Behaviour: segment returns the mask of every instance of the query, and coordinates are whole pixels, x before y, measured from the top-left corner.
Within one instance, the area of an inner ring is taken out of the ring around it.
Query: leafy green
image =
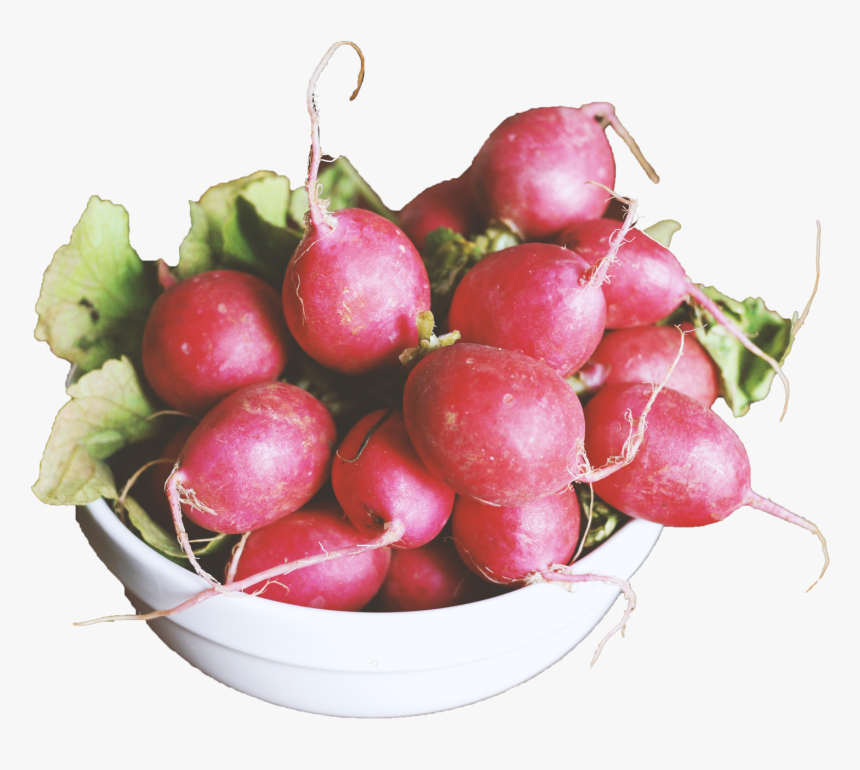
[[[697,306],[693,311],[697,338],[720,369],[721,393],[737,418],[746,414],[752,403],[763,400],[769,393],[775,374],[769,364],[749,351],[733,337],[706,311]],[[757,346],[782,365],[793,344],[792,323],[767,307],[763,299],[750,297],[740,302],[721,293],[714,288],[698,285],[721,309]]]
[[[594,494],[593,498],[592,517],[591,525],[586,534],[583,550],[591,549],[608,539],[610,535],[631,519]],[[583,527],[587,524],[589,507],[592,497],[589,487],[585,485],[577,484],[576,489],[581,511],[581,518]]]
[[[375,192],[356,170],[345,156],[332,160],[325,157],[321,164],[318,180],[322,187],[322,197],[330,200],[328,211],[334,211],[349,208],[360,208],[372,211],[396,223],[396,216],[382,201]],[[290,219],[299,227],[303,226],[305,213],[308,211],[307,198],[304,187],[292,191],[289,209]]]
[[[180,280],[213,269],[236,269],[253,273],[276,284],[282,281],[290,258],[302,236],[301,230],[289,227],[287,217],[291,196],[288,179],[268,171],[259,171],[249,176],[212,187],[196,202],[191,202],[191,229],[179,248],[180,258],[176,273]]]
[[[125,358],[107,361],[102,368],[84,375],[80,380],[66,388],[71,400],[63,406],[57,416],[41,462],[39,478],[33,487],[35,495],[45,503],[57,505],[82,505],[103,497],[114,499],[118,496],[112,471],[104,461],[124,446],[156,435],[159,431],[158,421],[146,419],[157,411],[144,392],[139,378],[129,359]]]
[[[188,559],[178,542],[175,533],[169,533],[155,522],[151,518],[141,506],[132,498],[127,496],[124,503],[131,524],[143,540],[154,549],[172,561],[183,566],[188,565]],[[192,543],[192,549],[197,558],[217,553],[228,547],[238,540],[238,536],[219,534],[204,543]]]
[[[129,215],[123,207],[93,196],[72,233],[70,242],[56,252],[45,274],[36,308],[39,318],[35,333],[36,339],[48,342],[53,353],[89,371],[97,369],[109,359],[125,355],[135,357],[139,354],[143,331],[150,308],[155,299],[155,286],[145,273],[144,264],[129,243]]]
[[[674,220],[662,220],[643,230],[643,232],[666,248],[670,246],[673,235],[681,228],[681,224]]]
[[[477,236],[471,241],[447,228],[439,228],[429,233],[426,238],[424,252],[422,256],[429,275],[431,290],[431,309],[437,320],[445,318],[456,288],[465,273],[486,255],[519,244],[519,239],[511,231],[500,227],[491,227],[484,233]]]

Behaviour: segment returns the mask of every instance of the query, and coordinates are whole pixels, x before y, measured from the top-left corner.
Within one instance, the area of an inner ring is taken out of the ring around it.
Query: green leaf
[[[39,318],[35,333],[36,339],[48,342],[53,353],[89,371],[97,369],[106,361],[124,355],[136,358],[139,354],[143,331],[151,307],[156,297],[155,285],[146,277],[144,264],[129,243],[129,215],[123,207],[92,196],[68,243],[57,251],[45,274],[36,308]]]
[[[673,236],[681,227],[680,223],[674,220],[662,220],[643,230],[644,233],[665,247],[669,248]]]
[[[594,494],[593,499],[591,526],[585,536],[584,552],[604,542],[618,529],[631,519]],[[592,498],[590,489],[587,485],[577,484],[576,489],[581,511],[581,519],[583,528],[587,523],[589,506]]]
[[[455,290],[465,273],[486,255],[519,244],[519,239],[508,229],[497,227],[491,227],[486,232],[475,237],[474,241],[469,241],[463,236],[447,228],[438,228],[427,235],[422,257],[429,276],[431,291],[431,309],[436,319],[445,319]]]
[[[718,366],[721,378],[721,393],[737,418],[748,412],[751,404],[764,399],[769,393],[775,373],[770,365],[749,351],[716,322],[710,314],[696,306],[694,324],[698,327],[696,333],[698,339]],[[714,288],[699,285],[703,292],[716,302],[727,316],[761,349],[782,365],[793,343],[792,322],[769,309],[762,298],[748,298],[740,302],[721,293]]]
[[[159,431],[158,421],[146,419],[157,410],[145,394],[136,371],[128,358],[124,357],[120,360],[108,360],[101,369],[89,373],[66,389],[71,400],[63,406],[57,416],[41,462],[39,478],[32,488],[37,497],[45,503],[57,505],[84,505],[102,497],[114,499],[118,496],[112,471],[104,461],[124,446],[156,435]]]
[[[247,177],[214,186],[204,193],[199,202],[191,202],[191,229],[180,246],[180,260],[175,272],[181,280],[209,270],[222,269],[236,269],[253,273],[276,284],[283,280],[287,264],[302,236],[301,231],[288,226],[287,216],[291,198],[288,179],[268,171],[260,171]]]
[[[322,187],[322,198],[329,199],[328,211],[334,211],[349,208],[358,208],[370,210],[397,224],[396,215],[385,205],[377,194],[356,170],[346,157],[342,156],[334,160],[322,160],[318,180]],[[290,218],[298,227],[303,227],[305,213],[308,211],[307,198],[304,186],[292,191],[289,212]]]
[[[141,506],[128,495],[125,500],[125,508],[128,514],[130,523],[144,541],[154,549],[172,561],[183,566],[188,566],[188,559],[178,542],[175,533],[169,533],[155,522],[151,518]],[[222,534],[218,534],[204,543],[192,543],[192,550],[198,558],[217,553],[229,547],[238,540],[239,536]]]

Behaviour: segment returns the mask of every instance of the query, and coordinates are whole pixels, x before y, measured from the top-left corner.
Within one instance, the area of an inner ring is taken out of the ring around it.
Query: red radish
[[[405,533],[401,540],[391,545],[396,548],[415,548],[426,544],[438,535],[449,518],[454,502],[454,491],[429,472],[413,448],[407,433],[402,412],[379,410],[366,415],[348,433],[339,447],[332,468],[332,483],[335,495],[354,526],[366,537],[378,536],[389,523],[397,519],[403,522]]]
[[[530,501],[561,490],[574,478],[577,461],[577,444],[585,432],[580,402],[566,382],[546,365],[519,352],[466,343],[458,343],[431,353],[416,365],[406,383],[403,406],[406,427],[415,450],[429,470],[459,494],[495,504],[509,505]]]
[[[398,216],[400,226],[420,252],[424,249],[426,237],[430,232],[443,227],[467,237],[482,229],[483,221],[474,201],[470,171],[470,169],[458,178],[441,182],[423,191],[403,207]]]
[[[505,249],[485,257],[465,275],[454,294],[448,317],[448,327],[459,331],[463,341],[520,351],[545,363],[562,376],[567,376],[578,370],[595,350],[603,335],[606,313],[604,294],[599,286],[582,279],[591,267],[586,261],[564,248],[549,244],[527,243]]]
[[[637,602],[628,582],[615,577],[592,574],[574,574],[566,566],[574,554],[579,535],[580,511],[577,495],[572,487],[560,493],[528,503],[515,506],[494,507],[476,501],[458,497],[452,518],[452,536],[459,554],[469,568],[489,582],[519,586],[542,582],[604,582],[621,587],[629,602],[621,622],[604,637],[596,651],[592,664],[596,661],[606,641],[619,629],[623,629]]]
[[[594,103],[578,108],[560,107],[532,109],[507,118],[491,133],[473,162],[472,175],[475,198],[487,218],[504,224],[525,241],[546,241],[571,224],[600,217],[607,208],[607,201],[601,190],[585,184],[591,180],[613,188],[615,181],[615,161],[603,128],[610,124],[629,146],[654,182],[660,181],[617,118],[612,104]]]
[[[207,414],[190,435],[166,484],[166,491],[181,545],[199,573],[211,580],[198,566],[189,545],[179,506],[185,504],[188,517],[201,526],[219,533],[242,533],[257,529],[296,510],[310,500],[328,479],[336,434],[334,423],[327,409],[310,394],[295,386],[283,383],[269,383],[245,387],[225,399]]]
[[[217,270],[203,273],[175,284],[160,295],[150,313],[143,336],[142,359],[146,378],[158,395],[173,409],[200,417],[224,397],[247,385],[275,380],[283,371],[289,356],[290,336],[282,315],[277,292],[260,279],[248,274],[230,270]]]
[[[611,476],[594,483],[595,492],[608,503],[628,515],[671,526],[701,526],[720,521],[742,506],[754,507],[809,530],[820,538],[825,556],[823,575],[829,561],[825,540],[815,525],[752,491],[748,456],[739,438],[718,415],[687,396],[667,388],[653,403],[648,420],[648,429],[634,461]],[[618,452],[628,431],[625,413],[637,413],[652,396],[651,387],[635,384],[606,386],[586,405],[586,451],[590,461],[600,463]]]
[[[364,60],[360,50],[352,43],[339,42],[331,47],[312,76],[306,97],[312,125],[312,145],[309,174],[306,186],[309,206],[304,237],[289,263],[283,287],[283,310],[292,333],[303,349],[314,359],[328,368],[354,375],[397,367],[398,354],[418,341],[416,315],[430,306],[429,279],[421,258],[412,243],[400,229],[379,215],[362,209],[344,209],[332,214],[326,211],[327,202],[320,200],[317,182],[320,160],[319,119],[314,103],[314,90],[320,74],[337,48],[345,44],[350,45],[359,53],[362,63],[358,86],[352,96],[356,96],[363,80]]]
[[[450,539],[442,535],[426,545],[412,549],[391,551],[391,564],[382,586],[368,609],[384,612],[421,611],[456,606],[488,598],[499,593],[491,585],[475,576],[462,561]]]
[[[669,315],[683,302],[691,299],[703,307],[733,336],[751,352],[769,363],[783,383],[786,393],[784,415],[788,405],[789,383],[778,362],[758,348],[744,334],[699,287],[691,281],[671,251],[635,228],[630,228],[608,273],[610,280],[602,286],[607,306],[606,329],[621,329],[653,324]],[[616,223],[607,219],[596,219],[569,227],[557,238],[557,243],[570,249],[593,265],[603,258],[619,229]]]
[[[657,383],[662,381],[677,355],[679,332],[672,326],[644,326],[610,332],[606,334],[579,375],[590,387],[628,383]],[[719,395],[719,372],[714,362],[694,337],[687,340],[684,354],[667,382],[667,386],[692,398],[707,408],[711,407]]]
[[[307,504],[299,510],[249,534],[240,556],[233,556],[238,565],[231,564],[230,569],[235,575],[235,581],[240,581],[280,564],[327,552],[362,542],[362,537],[349,522],[336,502],[329,500]],[[272,580],[247,587],[245,592],[288,604],[329,610],[356,611],[362,609],[380,589],[389,567],[390,549],[383,548],[364,551],[348,558],[329,560]]]

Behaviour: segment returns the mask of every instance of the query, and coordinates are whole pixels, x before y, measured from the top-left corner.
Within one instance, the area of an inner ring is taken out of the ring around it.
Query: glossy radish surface
[[[417,364],[407,380],[403,406],[407,432],[423,464],[460,495],[500,505],[511,505],[534,500],[561,490],[574,478],[577,461],[577,444],[585,430],[580,402],[565,381],[548,366],[521,353],[468,343],[459,343],[433,352]]]
[[[448,317],[448,327],[459,331],[463,341],[520,351],[546,364],[563,377],[570,375],[586,362],[602,338],[606,316],[606,304],[601,286],[589,284],[584,278],[590,266],[584,259],[564,248],[549,244],[529,243],[511,247],[485,257],[467,273],[455,291]]]
[[[406,532],[400,541],[392,545],[396,548],[413,548],[424,545],[437,536],[447,522],[454,504],[454,491],[432,474],[422,462],[412,445],[406,430],[403,414],[399,411],[378,410],[365,416],[352,428],[339,446],[332,468],[332,483],[336,497],[354,526],[368,537],[379,536],[385,525],[396,519],[402,521]]]
[[[390,551],[384,548],[364,552],[347,558],[326,561],[244,589],[246,593],[257,593],[264,598],[289,604],[320,609],[355,611],[362,609],[378,591],[389,569]],[[309,504],[287,517],[278,520],[250,534],[241,553],[235,572],[235,580],[242,580],[279,564],[338,549],[362,541],[361,536],[344,516],[336,502],[329,500]]]
[[[142,357],[146,378],[158,395],[173,409],[200,417],[224,397],[247,385],[276,380],[289,360],[290,336],[282,315],[278,293],[259,278],[238,271],[219,270],[202,273],[182,281],[162,293],[153,306],[144,331]]]

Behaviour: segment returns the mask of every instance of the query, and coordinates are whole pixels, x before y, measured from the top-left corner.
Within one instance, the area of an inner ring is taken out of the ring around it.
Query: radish
[[[335,550],[362,541],[362,537],[348,521],[336,501],[327,500],[307,504],[299,510],[250,533],[240,554],[236,554],[228,569],[238,582],[282,563]],[[389,567],[390,549],[384,548],[361,552],[345,559],[325,561],[293,573],[247,587],[244,592],[282,603],[328,610],[355,611],[362,609],[380,589]]]
[[[779,376],[785,388],[786,396],[783,418],[788,405],[789,383],[778,362],[757,347],[687,275],[671,251],[632,226],[618,251],[616,260],[609,271],[610,280],[602,286],[606,301],[606,329],[621,329],[653,324],[671,314],[682,302],[692,300],[702,306],[734,337],[751,352],[766,361]],[[557,243],[570,249],[593,265],[602,260],[619,229],[616,223],[607,219],[596,219],[569,227],[557,238]]]
[[[399,228],[375,213],[360,209],[344,209],[332,214],[327,212],[327,202],[320,200],[317,181],[321,156],[318,115],[314,103],[314,89],[321,73],[339,45],[350,45],[360,54],[362,67],[357,88],[351,98],[356,98],[365,72],[363,55],[353,43],[338,42],[328,50],[311,78],[307,95],[307,104],[312,126],[312,143],[309,173],[306,185],[309,206],[304,236],[289,263],[283,286],[283,310],[291,332],[303,349],[314,359],[328,368],[354,375],[396,367],[399,352],[417,343],[416,316],[430,307],[429,279],[421,258],[410,240]]]
[[[570,224],[600,217],[608,206],[604,195],[596,188],[587,186],[585,182],[594,181],[612,188],[615,182],[615,161],[604,128],[609,124],[624,139],[652,180],[657,183],[660,179],[644,158],[636,144],[618,120],[612,104],[594,103],[578,108],[560,107],[532,109],[507,118],[491,134],[472,163],[472,178],[475,197],[482,212],[489,220],[501,222],[525,241],[547,241]]]
[[[215,532],[235,534],[255,530],[298,509],[312,498],[329,477],[336,430],[328,410],[313,396],[295,386],[283,383],[266,383],[243,388],[225,399],[207,414],[187,439],[165,487],[180,543],[199,574],[215,582],[200,569],[191,550],[182,520],[183,511],[198,525]]]
[[[441,535],[422,547],[404,550],[391,549],[391,564],[382,586],[367,609],[386,612],[420,611],[461,605],[488,598],[499,593],[497,588],[475,576],[460,558],[450,538]]]
[[[590,461],[600,463],[618,453],[627,434],[626,412],[637,413],[648,400],[652,403],[648,429],[634,461],[611,476],[595,482],[594,491],[608,503],[628,515],[675,527],[701,526],[720,521],[742,506],[757,508],[813,532],[821,541],[825,557],[823,575],[829,562],[825,539],[816,525],[751,491],[749,458],[739,438],[718,415],[687,396],[667,388],[655,401],[649,386],[628,384],[607,386],[591,399],[585,409],[586,427],[585,448]]]
[[[424,190],[402,208],[398,217],[400,226],[419,251],[423,251],[427,235],[439,228],[447,228],[466,237],[478,232],[483,228],[483,220],[474,203],[470,170],[457,178],[441,182]]]
[[[497,507],[460,497],[456,501],[452,518],[452,535],[458,553],[469,568],[489,582],[504,585],[520,586],[537,583],[559,582],[566,584],[581,582],[603,582],[620,587],[629,601],[621,622],[606,635],[598,647],[592,662],[596,661],[606,641],[619,629],[623,631],[630,614],[636,606],[636,600],[629,583],[616,577],[593,574],[573,574],[566,565],[574,556],[580,528],[580,509],[576,491],[571,487],[560,493],[521,505]]]
[[[661,382],[676,356],[678,345],[678,332],[670,326],[645,326],[608,332],[592,354],[587,365],[580,370],[578,377],[590,388],[623,383]],[[719,373],[714,362],[694,337],[686,342],[685,353],[667,382],[667,386],[692,398],[707,408],[711,407],[720,394]]]
[[[289,357],[290,335],[281,313],[277,292],[260,279],[245,273],[229,270],[220,270],[202,273],[177,283],[162,293],[152,307],[143,335],[142,358],[146,378],[158,395],[173,409],[200,417],[224,397],[247,385],[275,380],[285,368]]]
[[[365,416],[348,433],[338,449],[332,468],[332,483],[335,495],[352,523],[362,534],[369,537],[379,535],[383,528],[395,519],[403,522],[405,535],[391,546],[397,548],[415,548],[426,544],[438,535],[449,518],[454,502],[454,491],[431,474],[423,464],[411,443],[407,433],[402,412],[379,410]]]
[[[591,267],[586,261],[564,248],[549,244],[527,243],[505,249],[485,257],[467,273],[455,291],[448,316],[448,327],[459,331],[463,341],[520,351],[546,364],[563,377],[576,371],[586,362],[601,340],[605,325],[606,305],[600,286],[582,279]]]

